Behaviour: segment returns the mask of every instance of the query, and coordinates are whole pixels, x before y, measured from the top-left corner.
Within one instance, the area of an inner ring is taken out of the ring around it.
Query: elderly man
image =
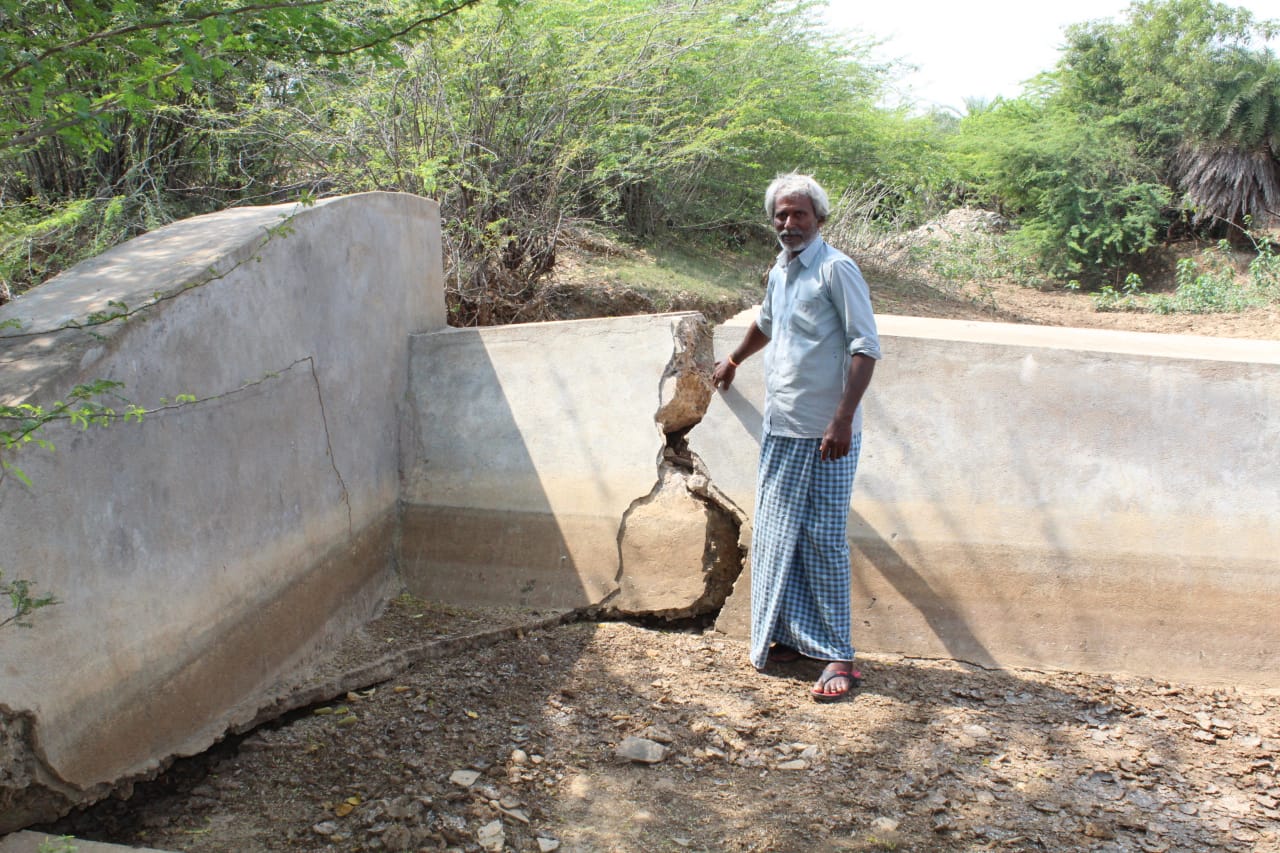
[[[764,204],[783,249],[771,271],[758,318],[732,353],[715,366],[714,383],[728,390],[742,361],[765,349],[766,397],[756,499],[752,555],[752,620],[751,661],[755,667],[805,657],[829,662],[811,693],[817,701],[833,701],[846,695],[855,683],[850,614],[850,563],[845,521],[861,444],[861,401],[881,352],[868,289],[855,262],[823,241],[819,231],[829,214],[828,195],[812,177],[793,173],[778,177],[767,189]]]

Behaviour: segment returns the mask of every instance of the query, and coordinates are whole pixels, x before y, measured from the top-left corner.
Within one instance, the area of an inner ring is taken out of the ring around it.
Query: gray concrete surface
[[[232,210],[175,224],[125,244],[0,309],[0,319],[19,323],[0,330],[0,384],[5,400],[53,405],[77,384],[104,378],[124,383],[117,393],[151,411],[141,422],[87,430],[56,423],[44,430],[57,452],[28,449],[8,457],[28,474],[30,487],[11,474],[0,481],[0,547],[7,578],[28,577],[62,602],[37,614],[30,629],[4,628],[0,646],[0,832],[104,794],[116,780],[152,773],[168,756],[198,753],[272,699],[316,652],[370,616],[396,582],[393,563],[399,492],[398,428],[406,390],[409,334],[444,327],[437,206],[409,195],[369,194],[314,205]],[[84,329],[92,313],[115,311],[131,316]],[[195,395],[195,404],[165,404],[179,394]]]
[[[405,444],[401,572],[410,591],[420,596],[474,605],[512,604],[538,608],[571,608],[608,603],[620,592],[624,571],[619,536],[631,507],[645,502],[658,480],[658,466],[666,441],[657,413],[680,409],[676,398],[699,396],[667,373],[677,363],[681,374],[696,370],[696,362],[680,358],[687,344],[678,331],[693,319],[690,315],[662,315],[477,329],[452,329],[413,337],[411,344],[412,410],[415,427]],[[710,338],[703,330],[704,365],[710,361]],[[697,577],[702,553],[687,569]]]
[[[0,853],[42,853],[42,849],[51,853],[129,853],[166,853],[152,848],[137,848],[91,841],[75,838],[67,839],[63,837],[28,831],[23,831],[0,837]]]
[[[1280,398],[1280,343],[891,317],[881,317],[885,355],[865,404],[864,445],[848,523],[854,564],[854,640],[868,651],[957,658],[980,664],[1067,668],[1280,687]],[[752,508],[763,391],[758,357],[745,363],[732,390],[717,397],[689,439],[716,484],[748,515]],[[720,628],[744,636],[749,626],[748,576],[743,576],[719,619]],[[730,352],[753,315],[749,311],[716,330],[716,352]]]

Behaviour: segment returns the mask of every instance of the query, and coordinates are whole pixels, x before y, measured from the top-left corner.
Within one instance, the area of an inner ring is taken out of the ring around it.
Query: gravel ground
[[[333,661],[347,675],[348,692],[287,715],[175,765],[125,800],[113,799],[42,829],[99,840],[185,851],[363,851],[367,850],[668,851],[914,850],[1280,851],[1280,696],[1139,679],[1025,670],[990,671],[953,662],[869,655],[859,660],[864,682],[845,702],[817,705],[807,694],[820,665],[806,660],[757,673],[747,664],[745,644],[708,630],[658,630],[625,623],[585,621],[535,628],[527,615],[471,613],[402,598]],[[620,757],[621,746],[652,763]]]

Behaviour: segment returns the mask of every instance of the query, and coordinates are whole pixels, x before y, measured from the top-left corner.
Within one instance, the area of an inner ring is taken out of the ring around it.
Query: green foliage
[[[958,174],[974,195],[1017,217],[1022,226],[1019,238],[1054,275],[1099,281],[1109,277],[1180,224],[1182,203],[1195,208],[1202,217],[1222,216],[1238,223],[1244,214],[1280,203],[1280,172],[1273,153],[1257,154],[1257,140],[1274,139],[1278,74],[1275,59],[1261,44],[1276,31],[1273,24],[1257,21],[1246,11],[1208,0],[1141,0],[1131,5],[1123,20],[1084,23],[1067,29],[1067,44],[1055,71],[1041,76],[1027,96],[967,115],[960,123],[953,147]]]
[[[1137,310],[1141,310],[1141,304],[1138,300],[1138,295],[1141,291],[1143,284],[1140,274],[1129,272],[1122,287],[1119,291],[1110,284],[1105,285],[1091,297],[1096,310],[1101,312]]]
[[[52,452],[54,445],[39,435],[45,426],[54,422],[66,422],[85,430],[92,426],[105,427],[119,420],[141,422],[146,410],[125,400],[120,411],[104,403],[102,399],[116,396],[115,391],[123,385],[118,382],[100,379],[94,382],[75,386],[64,401],[57,401],[47,407],[29,403],[20,403],[16,405],[0,405],[0,479],[11,473],[30,488],[31,482],[25,473],[10,460],[17,451],[32,445]],[[92,325],[95,321],[92,317],[86,322]]]
[[[1237,312],[1267,303],[1266,295],[1248,282],[1240,282],[1230,254],[1230,246],[1224,242],[1215,248],[1204,250],[1199,259],[1183,258],[1177,264],[1175,273],[1176,289],[1172,295],[1155,294],[1150,297],[1147,308],[1157,314],[1182,313],[1212,313]]]
[[[1272,55],[1234,47],[1220,50],[1222,60],[1209,84],[1208,99],[1191,129],[1192,133],[1180,147],[1174,168],[1180,187],[1185,191],[1184,205],[1192,211],[1196,223],[1219,220],[1241,228],[1246,219],[1280,209],[1280,62]]]
[[[963,121],[954,146],[972,182],[985,188],[986,194],[1020,215],[1022,226],[1016,238],[1027,251],[1039,256],[1044,267],[1052,274],[1063,276],[1096,276],[1121,266],[1125,259],[1157,243],[1171,195],[1152,166],[1117,125],[1087,120],[1083,116],[1054,107],[1050,101],[1025,99],[1005,103]]]
[[[300,113],[298,81],[318,69],[343,69],[369,62],[384,65],[400,62],[400,44],[479,0],[287,0],[242,4],[218,0],[110,0],[102,1],[0,0],[0,198],[0,303],[102,249],[176,219],[241,203],[284,201],[307,195],[325,175],[307,175],[290,135]],[[485,0],[495,8],[509,8],[516,0]]]
[[[123,118],[145,122],[156,110],[208,94],[210,86],[236,73],[241,66],[289,60],[335,67],[364,52],[386,60],[394,59],[394,43],[476,0],[419,0],[373,3],[350,0],[281,0],[253,5],[211,0],[191,3],[178,0],[64,0],[0,0],[0,149],[20,149],[54,136],[82,154],[111,148],[113,126]]]
[[[912,146],[884,144],[910,124],[903,117],[879,113],[873,105],[887,74],[855,43],[838,43],[812,27],[812,4],[763,0],[724,0],[715,4],[644,0],[543,0],[505,16],[482,6],[438,29],[432,40],[402,52],[402,67],[363,70],[355,87],[346,76],[318,72],[299,83],[299,91],[329,116],[296,141],[314,151],[314,161],[328,164],[335,186],[347,190],[382,188],[437,195],[446,218],[448,295],[455,324],[535,319],[536,281],[552,267],[563,221],[580,217],[623,228],[641,240],[719,234],[737,242],[761,222],[759,194],[775,173],[800,167],[817,170],[835,189],[884,167],[889,172],[919,169]]]
[[[8,614],[0,618],[0,629],[10,625],[17,627],[30,627],[29,617],[37,610],[58,604],[57,598],[52,595],[32,595],[33,582],[25,579],[5,580],[3,570],[0,570],[0,598],[7,600]]]
[[[1249,277],[1252,287],[1267,300],[1273,302],[1280,302],[1280,254],[1276,253],[1277,244],[1270,238],[1264,237],[1256,243],[1257,255],[1249,265]]]
[[[1139,311],[1159,314],[1237,312],[1264,305],[1280,302],[1280,258],[1275,254],[1274,243],[1268,238],[1260,238],[1256,244],[1257,252],[1243,275],[1239,270],[1235,251],[1226,240],[1203,251],[1196,257],[1182,258],[1177,262],[1175,272],[1176,289],[1170,294],[1147,294],[1142,292],[1143,282],[1137,273],[1129,273],[1121,290],[1106,284],[1091,296],[1097,311]]]
[[[103,200],[79,199],[46,205],[37,203],[0,208],[0,290],[20,293],[79,261],[96,255],[127,238],[138,230],[146,230],[149,223],[143,222],[134,227],[124,214],[126,200],[123,195]]]

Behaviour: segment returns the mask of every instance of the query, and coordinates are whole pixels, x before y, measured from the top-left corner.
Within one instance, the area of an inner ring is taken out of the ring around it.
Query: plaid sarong
[[[819,457],[820,438],[775,437],[765,432],[761,449],[752,542],[751,579],[752,632],[750,658],[756,668],[764,667],[772,641],[796,648],[805,656],[821,660],[853,660],[854,652],[851,640],[850,599],[851,570],[846,529],[850,497],[860,451],[861,433],[855,434],[849,454],[841,460],[823,461]]]

